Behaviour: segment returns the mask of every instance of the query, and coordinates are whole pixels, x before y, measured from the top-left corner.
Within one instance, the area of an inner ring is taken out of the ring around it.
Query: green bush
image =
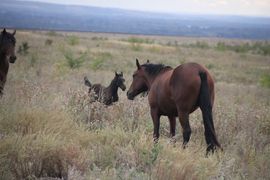
[[[68,43],[73,46],[79,44],[79,38],[78,37],[73,35],[74,36],[69,36],[68,39]]]
[[[18,51],[19,54],[26,55],[28,54],[28,51],[30,47],[29,48],[28,42],[21,42],[23,43],[19,46]]]
[[[46,39],[45,44],[45,45],[49,46],[52,45],[53,41],[54,40],[48,39]]]
[[[70,51],[68,51],[64,53],[64,56],[68,66],[69,67],[72,69],[75,69],[81,67],[81,66],[85,61],[85,60],[87,53],[83,53],[83,54],[76,58],[75,56],[74,58],[74,54]]]

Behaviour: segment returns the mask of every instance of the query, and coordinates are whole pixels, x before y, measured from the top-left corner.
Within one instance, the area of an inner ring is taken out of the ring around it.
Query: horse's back
[[[179,66],[175,68],[172,74],[170,81],[171,93],[173,98],[178,106],[179,110],[192,112],[197,109],[198,105],[198,100],[200,89],[201,84],[201,80],[199,74],[199,72],[206,72],[208,81],[209,88],[211,99],[212,104],[213,104],[214,98],[214,87],[213,80],[206,68],[196,63],[187,63]]]

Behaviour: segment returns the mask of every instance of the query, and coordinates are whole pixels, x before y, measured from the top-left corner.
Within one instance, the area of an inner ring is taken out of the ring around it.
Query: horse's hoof
[[[160,138],[154,138],[153,140],[154,144],[157,144],[159,139]]]

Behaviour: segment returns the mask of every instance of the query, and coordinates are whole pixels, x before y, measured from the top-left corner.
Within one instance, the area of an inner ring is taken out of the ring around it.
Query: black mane
[[[171,66],[167,66],[163,64],[156,64],[146,63],[148,64],[144,64],[140,66],[144,67],[146,72],[150,75],[154,76],[158,74],[163,70],[168,69],[172,69],[172,67]]]

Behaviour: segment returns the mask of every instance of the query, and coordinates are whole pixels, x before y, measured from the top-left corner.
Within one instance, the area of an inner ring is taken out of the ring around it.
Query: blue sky
[[[55,3],[62,4],[71,4],[84,5],[104,7],[109,7],[127,9],[147,11],[161,12],[178,13],[185,13],[208,14],[222,14],[237,15],[260,16],[270,16],[270,0],[30,0],[33,1],[38,1]]]

